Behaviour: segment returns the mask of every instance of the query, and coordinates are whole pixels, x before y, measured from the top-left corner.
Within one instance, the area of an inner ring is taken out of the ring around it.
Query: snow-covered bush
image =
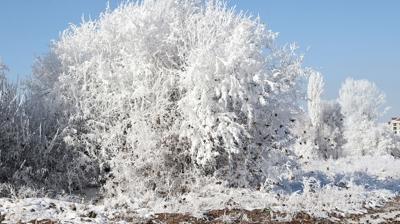
[[[49,90],[44,99],[56,113],[61,113],[61,123],[66,127],[58,131],[67,147],[83,154],[100,164],[103,177],[107,180],[106,192],[112,195],[130,194],[144,196],[143,192],[150,191],[162,196],[187,192],[200,176],[214,177],[233,187],[260,187],[269,176],[275,176],[281,172],[281,167],[291,154],[287,146],[294,140],[290,131],[299,109],[296,98],[302,95],[299,83],[305,72],[301,66],[302,57],[295,55],[295,45],[280,47],[275,45],[276,34],[268,30],[259,20],[228,8],[223,1],[169,0],[163,1],[148,0],[140,3],[128,3],[111,12],[107,11],[96,21],[83,22],[80,26],[71,26],[54,45],[49,56],[39,63],[40,70],[39,75],[42,85]]]
[[[30,80],[25,85],[12,83],[6,80],[7,67],[0,62],[0,182],[14,186],[17,189],[24,185],[32,187],[51,189],[56,191],[77,189],[92,180],[88,177],[93,176],[93,171],[88,175],[82,175],[83,170],[82,166],[86,166],[91,160],[82,160],[83,156],[79,152],[72,150],[68,150],[60,137],[63,117],[59,108],[53,108],[54,103],[48,101],[52,99],[46,95],[49,93],[44,89],[44,85],[36,83],[37,80]],[[37,70],[36,74],[43,74]],[[48,84],[48,78],[44,83]],[[41,89],[35,88],[41,85]]]
[[[399,148],[399,143],[398,141],[390,130],[388,126],[378,124],[378,119],[384,112],[385,95],[377,88],[375,84],[365,80],[355,80],[348,78],[343,84],[340,90],[338,102],[341,106],[341,110],[344,116],[344,134],[346,142],[343,148],[345,155],[360,155],[373,154],[396,153]]]
[[[37,155],[46,159],[39,163],[39,169],[47,173],[41,179],[47,180],[46,187],[55,185],[54,189],[71,191],[83,188],[89,185],[97,184],[98,168],[96,160],[84,152],[69,145],[64,141],[64,133],[67,128],[71,112],[71,105],[64,102],[60,97],[58,82],[58,76],[61,72],[60,62],[57,57],[51,53],[40,58],[39,57],[33,67],[33,77],[25,83],[27,87],[26,96],[27,100],[25,104],[26,110],[30,117],[30,125],[36,141],[31,143],[31,148],[37,149]]]
[[[23,165],[20,157],[21,155],[21,151],[26,150],[28,146],[24,137],[26,134],[26,118],[24,115],[21,96],[18,93],[18,88],[16,84],[8,82],[6,75],[8,69],[0,60],[0,168],[0,181],[3,182],[7,181],[12,177],[13,173]]]

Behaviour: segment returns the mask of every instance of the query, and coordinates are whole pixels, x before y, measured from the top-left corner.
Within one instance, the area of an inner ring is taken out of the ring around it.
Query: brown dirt
[[[253,211],[234,209],[232,210],[224,209],[222,210],[214,210],[206,213],[203,218],[195,218],[187,214],[158,214],[152,219],[146,222],[149,224],[156,224],[160,223],[177,224],[183,223],[202,224],[209,224],[207,223],[216,224],[235,223],[246,224],[269,223],[275,224],[288,223],[292,224],[303,223],[307,224],[312,223],[334,223],[330,221],[323,219],[311,217],[311,216],[305,213],[300,213],[295,216],[290,222],[285,222],[273,221],[279,218],[283,218],[287,216],[283,213],[275,212],[270,211],[272,210],[265,209],[251,210]]]
[[[381,220],[382,223],[396,223],[400,224],[400,197],[389,202],[381,208],[373,209],[368,209],[366,214],[350,215],[343,216],[334,213],[330,214],[330,219],[317,218],[303,212],[297,214],[289,221],[285,222],[275,221],[287,217],[286,214],[278,212],[274,212],[268,209],[247,211],[249,210],[231,209],[215,210],[205,213],[204,218],[196,218],[188,214],[156,214],[152,219],[147,221],[148,224],[157,224],[161,223],[172,224],[188,223],[195,224],[204,224],[208,223],[215,224],[237,223],[244,224],[268,223],[275,224],[281,224],[285,223],[292,224],[298,224],[303,223],[307,224],[316,223],[328,224],[333,223],[358,223],[365,222],[365,220]],[[391,212],[398,212],[398,214],[393,217],[388,217],[384,215]]]
[[[241,209],[231,209],[213,210],[204,214],[202,218],[198,218],[194,217],[189,214],[180,214],[168,213],[156,214],[149,220],[140,219],[134,216],[130,217],[119,217],[109,222],[110,223],[114,223],[120,221],[124,221],[128,223],[161,224],[214,224],[226,224],[230,223],[235,224],[256,224],[261,223],[270,224],[282,224],[286,223],[291,224],[305,224],[320,223],[324,224],[337,223],[360,223],[373,220],[380,220],[381,223],[400,223],[400,197],[389,202],[381,208],[373,209],[369,209],[366,214],[340,216],[342,215],[334,213],[330,214],[330,219],[317,218],[303,212],[296,214],[292,219],[288,219],[286,214],[279,212],[275,212],[269,209],[259,209],[250,211]],[[33,220],[27,223],[30,224],[54,224],[58,223],[57,221],[47,220]],[[386,215],[392,212],[396,212],[391,217]],[[287,220],[291,220],[286,222],[279,221],[278,220]]]

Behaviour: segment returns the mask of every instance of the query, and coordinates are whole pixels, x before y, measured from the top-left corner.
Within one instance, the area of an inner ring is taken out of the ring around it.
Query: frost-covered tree
[[[321,112],[321,116],[322,124],[318,127],[317,142],[318,150],[320,157],[325,159],[330,158],[337,159],[343,155],[343,145],[345,141],[343,133],[343,115],[340,106],[337,102],[333,101],[322,101]]]
[[[59,97],[57,82],[58,75],[60,71],[60,61],[51,53],[38,59],[33,67],[33,77],[25,83],[26,90],[24,95],[26,99],[24,103],[26,113],[29,117],[29,123],[31,134],[30,150],[32,154],[36,154],[31,162],[31,170],[43,173],[42,175],[32,174],[33,181],[41,183],[40,187],[50,188],[57,191],[65,190],[70,192],[74,190],[80,189],[97,183],[98,169],[97,161],[85,153],[70,146],[64,142],[64,132],[68,127],[68,123],[70,116],[70,105],[63,104],[64,101]],[[35,161],[40,157],[40,161]]]
[[[2,63],[0,63],[0,182],[10,184],[16,187],[17,189],[25,185],[31,187],[51,189],[56,191],[76,189],[91,181],[91,176],[96,172],[91,172],[90,175],[83,175],[81,166],[87,166],[89,163],[76,151],[66,150],[65,144],[61,141],[59,136],[63,126],[59,122],[63,116],[60,114],[60,108],[56,109],[52,108],[53,103],[49,103],[50,97],[46,97],[48,92],[36,89],[33,81],[23,84],[16,84],[8,81],[6,77],[7,67]],[[43,89],[45,85],[40,85]]]
[[[316,72],[311,71],[309,79],[307,95],[308,105],[308,115],[300,116],[296,124],[297,145],[293,148],[300,158],[311,159],[321,158],[326,159],[331,158],[336,159],[345,156],[360,156],[370,154],[384,154],[388,153],[398,158],[400,146],[398,138],[392,133],[387,125],[383,124],[379,124],[378,119],[384,112],[385,95],[372,83],[366,80],[359,80],[347,79],[340,90],[338,101],[328,101],[322,99],[324,83],[322,75]]]
[[[317,73],[312,73],[309,78],[307,96],[308,94],[308,110],[311,122],[313,126],[317,127],[321,125],[322,121],[322,102],[321,104],[324,87],[324,82],[323,78],[321,74],[316,72]]]
[[[0,174],[0,181],[6,181],[11,178],[12,172],[16,170],[21,165],[18,161],[19,153],[25,146],[25,142],[23,140],[24,130],[22,130],[25,120],[21,111],[21,99],[17,93],[17,86],[7,81],[6,73],[9,69],[0,61],[0,167],[1,165]]]
[[[385,95],[377,88],[375,84],[365,80],[355,80],[348,78],[343,84],[340,90],[338,102],[341,106],[341,109],[344,116],[344,134],[346,139],[346,143],[344,146],[344,153],[347,155],[360,155],[373,154],[392,153],[397,147],[394,138],[387,126],[377,124],[378,118],[382,115],[384,111]]]
[[[376,122],[379,117],[383,114],[384,110],[385,99],[385,95],[377,88],[375,84],[367,80],[355,80],[348,78],[343,84],[340,90],[339,97],[339,102],[341,105],[343,113],[346,117],[353,118],[351,119],[366,120]]]
[[[60,117],[59,122],[62,128],[59,133],[67,147],[86,155],[99,163],[106,181],[106,190],[110,195],[128,194],[142,198],[145,192],[155,192],[160,197],[187,192],[200,176],[215,177],[234,187],[258,187],[270,176],[277,176],[281,171],[281,164],[288,160],[291,153],[286,147],[294,140],[290,131],[296,116],[300,112],[296,98],[302,94],[298,84],[305,72],[301,66],[302,58],[295,54],[296,46],[277,47],[275,43],[276,34],[268,30],[258,19],[229,9],[223,1],[168,0],[162,1],[148,0],[138,3],[127,3],[110,12],[106,10],[97,21],[85,21],[79,26],[71,26],[54,45],[48,57],[38,63],[38,87],[47,90],[43,98]]]
[[[298,134],[299,138],[297,148],[298,154],[309,159],[314,158],[321,158],[325,159],[330,158],[337,158],[341,155],[342,147],[344,141],[342,132],[343,124],[343,116],[341,113],[340,106],[338,103],[331,101],[323,100],[322,97],[324,90],[324,83],[323,76],[317,72],[312,72],[309,77],[307,96],[308,104],[308,117],[302,119],[298,124]]]

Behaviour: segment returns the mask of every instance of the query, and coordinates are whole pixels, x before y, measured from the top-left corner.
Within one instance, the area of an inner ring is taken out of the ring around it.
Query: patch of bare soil
[[[398,197],[386,203],[383,207],[375,209],[368,209],[368,212],[364,214],[354,215],[348,215],[343,217],[337,216],[341,222],[345,221],[348,223],[373,223],[371,222],[378,223],[400,223],[400,197]],[[331,215],[334,216],[335,214]]]
[[[400,223],[400,198],[396,198],[381,208],[373,209],[368,209],[368,212],[364,214],[350,215],[342,215],[333,213],[327,218],[317,218],[303,212],[296,214],[293,218],[288,218],[288,215],[283,213],[273,211],[268,209],[247,211],[249,210],[234,209],[230,210],[226,209],[220,210],[215,210],[205,213],[202,218],[196,218],[187,214],[156,214],[152,219],[147,221],[148,224],[157,224],[161,223],[174,224],[188,223],[197,224],[205,224],[209,223],[214,224],[238,223],[243,224],[269,223],[274,224],[281,224],[285,223],[292,224],[303,223],[307,224],[316,223],[321,223],[325,224],[332,223]],[[280,220],[290,220],[288,221],[278,221]]]
[[[276,212],[266,209],[261,210],[261,209],[249,211],[247,210],[234,209],[232,210],[224,209],[222,210],[214,210],[209,212],[205,214],[203,218],[196,218],[186,214],[158,214],[152,219],[147,222],[149,224],[167,223],[170,224],[191,223],[196,224],[209,224],[207,223],[215,224],[238,223],[244,224],[267,223],[279,224],[282,223],[294,223],[292,224],[301,223],[334,223],[326,219],[316,218],[309,215],[305,213],[299,213],[289,221],[284,222],[282,221],[276,221],[278,220],[287,219],[287,215],[283,213]]]

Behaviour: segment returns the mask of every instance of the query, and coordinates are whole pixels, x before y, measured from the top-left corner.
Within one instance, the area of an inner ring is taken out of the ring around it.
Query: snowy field
[[[236,223],[239,219],[244,222],[243,213],[257,220],[263,219],[271,221],[284,222],[298,219],[323,220],[334,222],[341,222],[345,220],[356,223],[367,220],[377,223],[384,221],[400,221],[400,201],[397,197],[400,190],[400,162],[388,156],[380,157],[364,157],[362,161],[350,158],[328,161],[316,161],[307,165],[302,174],[291,180],[286,180],[285,188],[278,187],[270,192],[262,191],[252,191],[244,189],[228,189],[219,185],[208,185],[200,188],[195,192],[183,195],[176,199],[167,201],[163,200],[148,201],[146,206],[138,208],[116,208],[108,205],[107,199],[102,199],[95,189],[87,190],[85,195],[76,196],[66,195],[57,199],[43,198],[6,198],[0,199],[0,212],[5,223],[13,223],[17,221],[27,222],[33,220],[50,220],[65,223],[107,223],[144,222],[148,220],[161,220],[168,221],[175,220],[158,214],[181,214],[181,220],[201,221],[223,209],[228,215],[219,214],[214,217],[214,221],[223,221]]]

